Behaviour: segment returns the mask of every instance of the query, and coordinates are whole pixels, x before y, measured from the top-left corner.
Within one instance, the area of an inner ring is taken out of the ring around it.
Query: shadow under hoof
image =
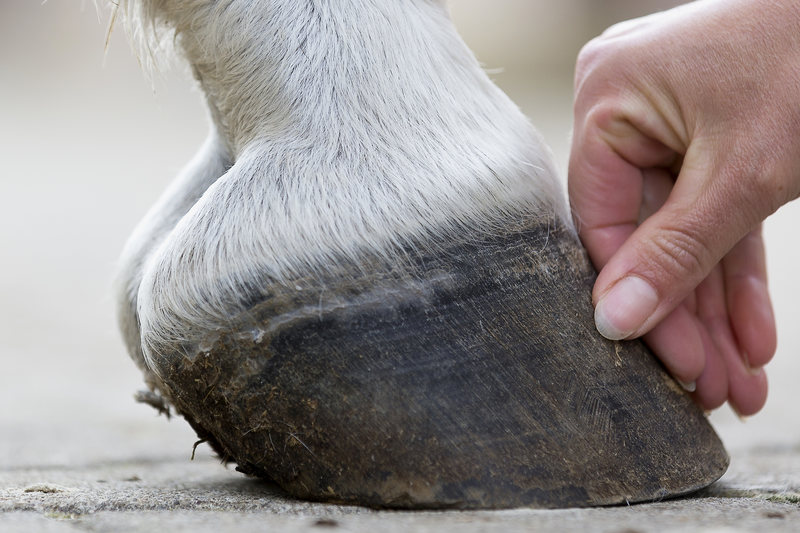
[[[709,485],[726,471],[728,456],[706,418],[640,342],[610,342],[595,331],[590,297],[594,273],[577,238],[568,230],[543,224],[479,240],[465,240],[392,266],[380,262],[324,279],[308,279],[276,289],[212,338],[196,353],[162,354],[160,373],[170,398],[196,430],[245,473],[269,478],[295,497],[395,508],[479,508],[592,506],[651,500],[684,494]]]

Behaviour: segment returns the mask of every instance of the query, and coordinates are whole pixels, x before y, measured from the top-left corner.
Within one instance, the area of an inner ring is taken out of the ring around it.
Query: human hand
[[[615,25],[581,51],[576,72],[575,121],[569,172],[569,195],[580,236],[600,274],[593,289],[597,330],[610,339],[628,339],[642,336],[676,379],[695,386],[694,398],[704,409],[713,409],[727,401],[740,416],[756,413],[766,401],[767,383],[762,367],[772,358],[776,347],[775,323],[767,287],[765,258],[760,222],[800,193],[800,4],[791,0],[701,0],[665,12]]]

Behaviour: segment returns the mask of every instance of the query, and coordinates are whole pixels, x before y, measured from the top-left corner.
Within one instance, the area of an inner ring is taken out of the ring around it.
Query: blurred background
[[[206,117],[201,97],[183,67],[158,74],[148,82],[130,50],[120,23],[113,32],[107,54],[104,49],[109,9],[96,10],[92,1],[60,0],[1,0],[0,13],[0,273],[0,466],[10,467],[36,458],[36,464],[71,465],[119,458],[124,447],[126,457],[151,457],[155,446],[163,454],[187,457],[195,437],[183,421],[164,422],[150,408],[133,403],[132,394],[142,386],[139,372],[128,359],[117,332],[111,286],[117,256],[130,231],[174,175],[187,162],[206,134]],[[457,26],[486,68],[540,129],[553,148],[563,173],[566,165],[571,114],[572,68],[581,45],[616,21],[676,5],[665,0],[453,0],[450,5]],[[800,210],[793,206],[783,209],[767,222],[771,282],[779,324],[779,350],[770,372],[772,392],[764,412],[742,424],[724,407],[711,417],[731,452],[744,447],[800,445],[800,430],[792,391],[800,375],[800,331],[795,303],[800,295],[796,232]]]

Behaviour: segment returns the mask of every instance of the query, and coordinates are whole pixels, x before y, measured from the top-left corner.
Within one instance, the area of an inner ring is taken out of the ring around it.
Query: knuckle
[[[744,177],[748,184],[748,197],[754,200],[753,204],[758,210],[758,221],[775,212],[783,205],[798,197],[798,180],[790,177],[793,170],[787,170],[784,166],[785,158],[780,155],[773,152],[763,160]]]
[[[584,45],[580,51],[576,59],[575,82],[576,91],[585,86],[586,82],[591,79],[606,66],[610,66],[615,60],[617,56],[617,50],[610,40],[602,36],[593,39]]]
[[[615,123],[626,120],[622,112],[618,103],[612,99],[607,99],[597,103],[585,112],[585,121],[587,125],[592,125],[595,131],[608,132]]]
[[[686,227],[673,226],[661,230],[648,242],[649,248],[645,256],[651,264],[652,274],[655,279],[662,279],[667,278],[671,283],[678,282],[691,281],[694,286],[705,277],[710,261],[710,252],[697,233]]]
[[[598,57],[602,56],[602,51],[604,47],[602,37],[595,37],[595,38],[587,42],[581,49],[578,54],[576,63],[578,72],[583,72],[598,60]]]
[[[743,147],[733,150],[734,155],[727,160],[721,173],[727,175],[728,179],[723,181],[722,186],[734,187],[735,191],[719,192],[737,199],[737,208],[747,221],[749,226],[758,223],[785,203],[791,200],[794,193],[792,189],[787,183],[784,172],[780,167],[781,157],[770,147],[766,146],[759,149],[747,148]]]

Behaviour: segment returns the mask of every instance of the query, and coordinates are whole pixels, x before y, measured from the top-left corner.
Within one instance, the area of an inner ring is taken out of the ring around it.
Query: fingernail
[[[654,311],[658,303],[658,299],[655,289],[647,282],[637,276],[629,276],[617,282],[605,296],[601,298],[596,307],[594,317],[597,330],[605,337],[611,340],[623,340],[638,330],[645,321]]]
[[[688,392],[695,392],[696,388],[696,382],[687,383],[683,382],[680,380],[676,380],[681,386],[682,388]]]
[[[740,421],[740,422],[744,423],[748,421],[749,417],[744,415],[740,414],[736,408],[731,405],[731,409]]]
[[[742,357],[745,368],[749,375],[754,376],[758,376],[763,372],[763,367],[752,367],[749,360],[749,356],[745,351],[742,355]]]

